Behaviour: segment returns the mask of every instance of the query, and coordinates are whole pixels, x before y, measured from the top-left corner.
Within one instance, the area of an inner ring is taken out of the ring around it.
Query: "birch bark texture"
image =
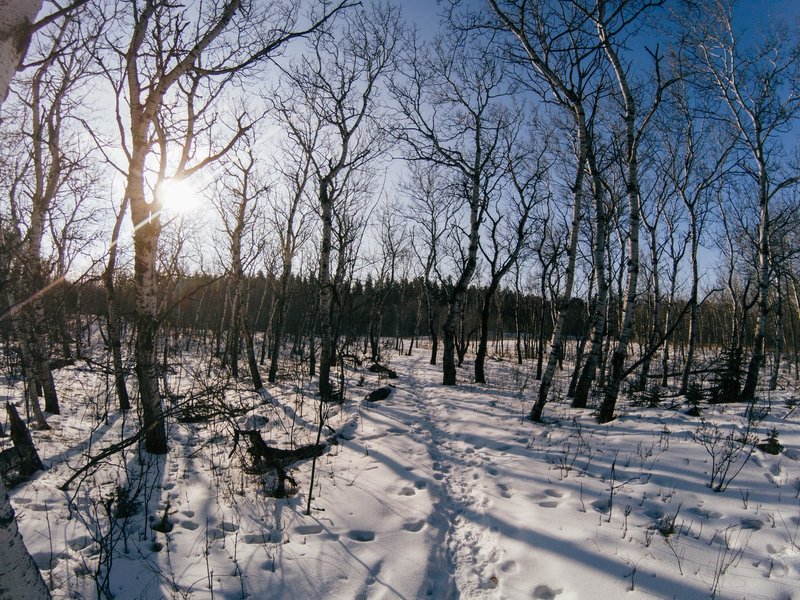
[[[49,591],[36,565],[25,546],[17,525],[14,512],[3,480],[0,477],[0,600],[38,600],[50,598]],[[25,32],[37,15],[42,4],[41,0],[0,0],[0,103],[6,99],[9,84],[27,49],[29,38]]]

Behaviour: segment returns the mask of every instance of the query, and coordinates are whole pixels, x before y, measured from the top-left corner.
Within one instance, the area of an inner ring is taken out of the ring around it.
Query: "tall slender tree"
[[[777,24],[752,44],[744,44],[734,23],[733,3],[726,0],[710,0],[701,7],[704,18],[690,30],[696,33],[691,60],[702,67],[704,89],[715,90],[724,117],[737,137],[735,157],[757,201],[758,209],[758,229],[757,320],[751,356],[741,394],[741,400],[750,401],[755,400],[760,370],[765,359],[765,343],[769,308],[771,203],[775,197],[796,187],[800,182],[800,177],[789,163],[791,149],[786,147],[787,138],[784,134],[800,114],[800,96],[796,91],[800,85],[800,46],[797,42],[797,32]]]

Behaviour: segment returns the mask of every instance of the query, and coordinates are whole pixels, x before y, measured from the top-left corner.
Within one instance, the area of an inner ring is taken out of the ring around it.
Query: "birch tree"
[[[506,157],[505,174],[507,193],[498,195],[486,210],[486,233],[481,239],[480,250],[489,271],[489,282],[483,291],[480,319],[480,336],[474,366],[476,383],[486,383],[485,362],[488,349],[489,319],[492,303],[502,280],[516,263],[532,235],[533,214],[536,206],[546,199],[546,173],[549,166],[547,155],[547,144],[522,143],[517,139],[514,124],[506,130]],[[532,137],[540,132],[530,131]]]
[[[269,218],[277,234],[280,256],[280,272],[275,293],[275,312],[272,327],[272,344],[268,377],[270,383],[276,383],[284,331],[284,327],[289,300],[289,285],[295,258],[301,246],[309,236],[312,210],[310,206],[314,180],[314,150],[317,146],[317,136],[322,132],[313,119],[292,119],[293,108],[276,101],[274,111],[281,126],[287,128],[289,140],[281,145],[281,151],[275,169],[279,173],[278,188],[270,198]]]
[[[49,591],[35,563],[25,547],[17,526],[15,516],[4,483],[0,477],[0,597],[4,600],[38,600],[50,598]],[[41,6],[41,1],[21,0],[8,0],[0,13],[0,84],[0,104],[5,100],[9,83],[27,49],[27,27],[36,16]]]
[[[737,136],[736,159],[757,201],[759,215],[758,228],[757,319],[751,357],[741,395],[743,401],[754,401],[760,372],[765,356],[765,343],[769,307],[771,202],[780,194],[788,192],[800,184],[800,177],[789,163],[792,149],[785,147],[785,134],[800,114],[800,47],[797,42],[797,32],[782,24],[773,26],[752,44],[744,44],[734,22],[733,4],[725,0],[710,0],[702,5],[702,14],[710,17],[692,30],[696,32],[695,49],[692,57],[703,69],[705,89],[714,89],[724,117]]]
[[[422,290],[425,298],[428,332],[431,339],[431,348],[430,365],[436,365],[438,360],[439,330],[437,318],[439,310],[439,289],[434,280],[436,269],[439,262],[443,237],[451,225],[455,208],[453,198],[445,193],[446,187],[445,178],[440,167],[419,162],[409,164],[408,182],[405,187],[408,205],[405,210],[407,218],[412,221],[411,247],[422,270]]]
[[[126,115],[119,115],[123,148],[127,161],[124,193],[129,202],[134,233],[134,280],[136,292],[136,372],[146,434],[145,447],[151,453],[166,453],[168,448],[156,373],[155,349],[158,326],[158,302],[156,268],[163,202],[151,181],[153,155],[166,107],[180,91],[184,93],[183,107],[188,111],[178,148],[166,148],[178,156],[178,164],[168,175],[178,178],[184,177],[227,152],[235,140],[220,144],[212,137],[210,154],[197,158],[197,142],[192,125],[192,100],[202,94],[207,106],[220,96],[225,85],[280,51],[292,39],[305,36],[322,26],[331,16],[348,5],[345,0],[327,9],[322,15],[300,24],[299,5],[293,1],[289,6],[258,6],[243,10],[240,0],[230,0],[223,3],[184,6],[148,0],[121,7],[130,35],[122,37],[113,44],[119,48],[119,81],[124,83]],[[162,146],[159,169],[162,182],[170,160],[164,155]]]
[[[380,86],[394,66],[395,48],[400,32],[398,9],[386,4],[375,4],[363,9],[350,11],[336,30],[339,35],[335,40],[326,34],[316,38],[310,51],[284,72],[286,80],[291,86],[296,106],[288,132],[311,158],[317,186],[317,208],[321,222],[318,275],[320,340],[319,387],[322,400],[331,400],[333,392],[330,379],[331,367],[335,359],[335,334],[332,317],[336,278],[345,272],[331,270],[336,222],[348,221],[348,215],[334,212],[338,201],[344,207],[354,189],[359,188],[373,161],[384,152],[386,144],[386,126],[379,98]],[[302,120],[311,120],[314,124],[310,131],[301,127]],[[339,243],[339,253],[347,252],[346,246]],[[345,228],[339,226],[338,232],[346,235]],[[337,263],[342,270],[345,265],[340,259]]]
[[[465,222],[460,228],[452,230],[455,259],[453,266],[453,282],[448,291],[448,309],[443,325],[443,385],[456,385],[456,338],[457,320],[462,311],[466,293],[476,269],[481,225],[501,167],[501,135],[507,125],[507,115],[500,100],[508,95],[508,84],[502,63],[491,55],[484,41],[471,39],[468,34],[460,32],[438,39],[428,47],[416,47],[416,41],[410,41],[402,75],[392,86],[403,121],[402,136],[409,160],[438,166],[451,176]]]
[[[644,12],[660,4],[660,2],[637,1],[614,3],[597,0],[596,11],[590,13],[595,24],[600,45],[613,72],[620,98],[624,135],[621,146],[624,165],[624,177],[628,207],[628,259],[621,325],[611,361],[611,371],[606,382],[603,400],[597,418],[601,424],[612,420],[621,383],[625,375],[625,362],[633,330],[633,319],[637,293],[639,266],[640,189],[639,171],[641,140],[662,100],[663,92],[676,81],[662,78],[660,57],[657,50],[650,52],[654,67],[652,98],[642,114],[638,114],[644,101],[634,93],[629,80],[630,67],[623,63],[620,51],[624,46],[625,30],[633,27]]]
[[[599,91],[595,75],[598,69],[597,45],[587,30],[588,19],[583,11],[568,3],[531,3],[524,0],[489,0],[489,5],[497,20],[496,27],[509,33],[512,39],[509,49],[509,59],[528,68],[530,86],[544,98],[556,104],[571,121],[571,142],[575,158],[573,179],[569,182],[572,198],[572,211],[563,288],[559,302],[558,318],[551,337],[547,365],[541,379],[537,396],[529,414],[533,421],[541,421],[544,408],[548,400],[559,358],[563,350],[563,331],[573,293],[584,196],[587,159],[593,143],[590,127],[592,116],[592,99]]]

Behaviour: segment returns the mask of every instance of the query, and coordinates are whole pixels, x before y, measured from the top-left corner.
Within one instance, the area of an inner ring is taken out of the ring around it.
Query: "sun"
[[[194,211],[198,208],[200,203],[197,191],[189,181],[184,179],[166,179],[159,186],[158,192],[162,207],[162,211],[167,213],[176,215],[189,213]]]

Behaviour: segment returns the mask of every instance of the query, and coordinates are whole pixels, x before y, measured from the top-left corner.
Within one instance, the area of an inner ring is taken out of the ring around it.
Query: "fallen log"
[[[296,481],[286,470],[297,462],[321,456],[330,444],[324,443],[307,445],[292,449],[283,449],[268,446],[258,431],[252,430],[240,431],[247,436],[250,446],[247,451],[253,457],[255,470],[259,472],[274,470],[278,478],[278,483],[274,493],[275,497],[282,498],[287,496],[285,484],[287,480],[294,486],[298,486]]]
[[[365,401],[371,402],[375,402],[379,401],[384,400],[389,397],[392,391],[390,387],[382,387],[376,389],[371,392],[365,397]]]
[[[384,375],[391,379],[397,378],[397,373],[393,370],[385,366],[378,363],[374,363],[367,369],[371,372],[376,373],[380,375]]]

